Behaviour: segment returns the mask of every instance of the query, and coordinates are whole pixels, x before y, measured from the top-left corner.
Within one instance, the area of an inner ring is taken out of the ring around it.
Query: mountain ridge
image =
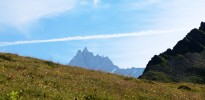
[[[111,72],[116,69],[119,68],[115,65],[114,65],[112,61],[107,57],[102,57],[97,54],[98,55],[95,55],[91,52],[89,52],[86,46],[82,51],[80,50],[78,50],[77,54],[71,60],[68,65],[77,66],[79,66],[83,68],[97,70],[101,70]],[[107,66],[109,67],[106,67]]]
[[[76,55],[71,59],[68,65],[77,66],[88,69],[97,70],[103,71],[116,74],[124,75],[126,76],[139,77],[142,73],[144,69],[145,68],[133,68],[135,67],[130,68],[122,69],[115,65],[113,63],[109,58],[109,57],[100,56],[98,55],[99,54],[95,55],[91,52],[88,51],[87,47],[86,47],[81,51],[82,50],[78,50]]]
[[[205,27],[205,23],[201,22],[199,29],[193,29],[181,40],[172,48],[174,49],[168,49],[164,52],[158,55],[156,55],[148,62],[147,66],[144,71],[142,76],[138,77],[141,78],[151,80],[163,81],[167,82],[171,81],[180,82],[182,81],[187,82],[201,83],[205,83],[205,74]]]

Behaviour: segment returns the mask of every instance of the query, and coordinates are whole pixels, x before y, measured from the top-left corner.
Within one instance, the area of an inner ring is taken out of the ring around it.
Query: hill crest
[[[200,25],[199,29],[194,29],[189,32],[184,39],[180,40],[174,47],[172,50],[170,49],[159,55],[155,55],[148,63],[143,74],[140,78],[152,80],[165,81],[165,82],[174,81],[181,81],[199,83],[205,83],[205,74],[205,23],[201,21],[201,27]]]

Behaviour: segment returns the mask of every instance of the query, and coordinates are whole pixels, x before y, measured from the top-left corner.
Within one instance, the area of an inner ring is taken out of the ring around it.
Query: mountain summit
[[[152,80],[163,81],[167,82],[171,81],[180,82],[188,82],[201,83],[205,83],[205,24],[203,21],[200,26],[199,29],[194,29],[189,32],[184,39],[180,41],[176,44],[172,50],[170,49],[159,55],[155,55],[149,62],[143,74],[140,78]]]
[[[133,68],[121,69],[117,66],[113,64],[113,62],[108,58],[110,57],[105,57],[97,55],[94,55],[91,51],[90,53],[86,47],[81,51],[82,50],[78,50],[77,54],[76,55],[69,63],[68,65],[74,66],[78,66],[83,68],[95,70],[100,70],[106,72],[118,74],[129,76],[137,77],[142,74],[142,73],[144,70],[144,68]]]
[[[111,60],[107,57],[102,57],[98,55],[94,56],[94,55],[91,51],[90,53],[86,47],[82,50],[84,51],[78,50],[77,54],[69,63],[69,65],[78,66],[82,67],[87,69],[100,70],[108,72],[112,72],[118,68],[117,66],[113,64]]]

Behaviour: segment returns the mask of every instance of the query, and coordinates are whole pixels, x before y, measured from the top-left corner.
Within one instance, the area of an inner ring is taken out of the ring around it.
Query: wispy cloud
[[[129,3],[125,5],[129,8],[134,9],[142,9],[143,8],[147,9],[147,6],[151,6],[152,5],[160,2],[162,0],[137,0],[133,2],[129,2]]]
[[[69,9],[73,8],[75,0],[5,0],[0,2],[0,23],[7,26],[16,28],[20,30],[24,29],[26,27],[31,24],[36,22],[37,21],[42,18],[45,18],[50,16],[54,16],[66,11],[71,10]]]
[[[94,0],[93,3],[95,7],[98,7],[100,3],[100,0]]]
[[[85,40],[100,39],[105,39],[116,38],[131,37],[143,36],[152,35],[162,34],[174,32],[180,31],[182,30],[170,30],[166,31],[147,31],[137,32],[129,33],[113,34],[109,34],[99,35],[83,36],[66,37],[64,38],[51,39],[43,40],[37,40],[23,41],[7,42],[0,42],[0,45],[1,47],[6,46],[16,45],[27,44],[45,43],[56,42],[68,41],[81,40]]]
[[[198,25],[200,22],[205,20],[205,16],[204,9],[205,6],[204,5],[205,1],[203,0],[198,0],[195,2],[188,0],[136,0],[131,2],[127,2],[126,6],[130,11],[130,9],[135,10],[145,10],[149,12],[150,13],[146,15],[153,17],[146,20],[152,19],[149,21],[155,24],[150,24],[152,25],[154,29],[167,29],[172,28],[170,29],[186,27],[187,29],[188,27],[191,28],[198,27]],[[165,25],[165,24],[169,23],[169,26]],[[139,14],[135,15],[138,16],[139,16]],[[136,20],[138,20],[137,18]]]
[[[154,25],[161,27],[168,27],[163,25],[165,24],[163,23],[169,23],[169,28],[179,28],[183,27],[190,28],[198,27],[200,22],[203,21],[205,21],[205,13],[203,13],[204,11],[205,5],[204,7],[205,1],[203,0],[198,0],[195,2],[188,0],[172,0],[168,1],[165,0],[159,3],[161,11],[157,14],[160,15],[156,20],[156,24]]]

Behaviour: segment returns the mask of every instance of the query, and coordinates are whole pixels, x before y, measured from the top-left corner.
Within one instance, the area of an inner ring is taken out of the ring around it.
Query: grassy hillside
[[[54,100],[116,100],[205,100],[205,85],[194,84],[186,83],[162,83],[150,81],[134,79],[134,78],[110,74],[97,71],[88,70],[80,68],[62,65],[47,61],[26,57],[10,54],[0,53],[0,100],[33,100],[37,99]]]

